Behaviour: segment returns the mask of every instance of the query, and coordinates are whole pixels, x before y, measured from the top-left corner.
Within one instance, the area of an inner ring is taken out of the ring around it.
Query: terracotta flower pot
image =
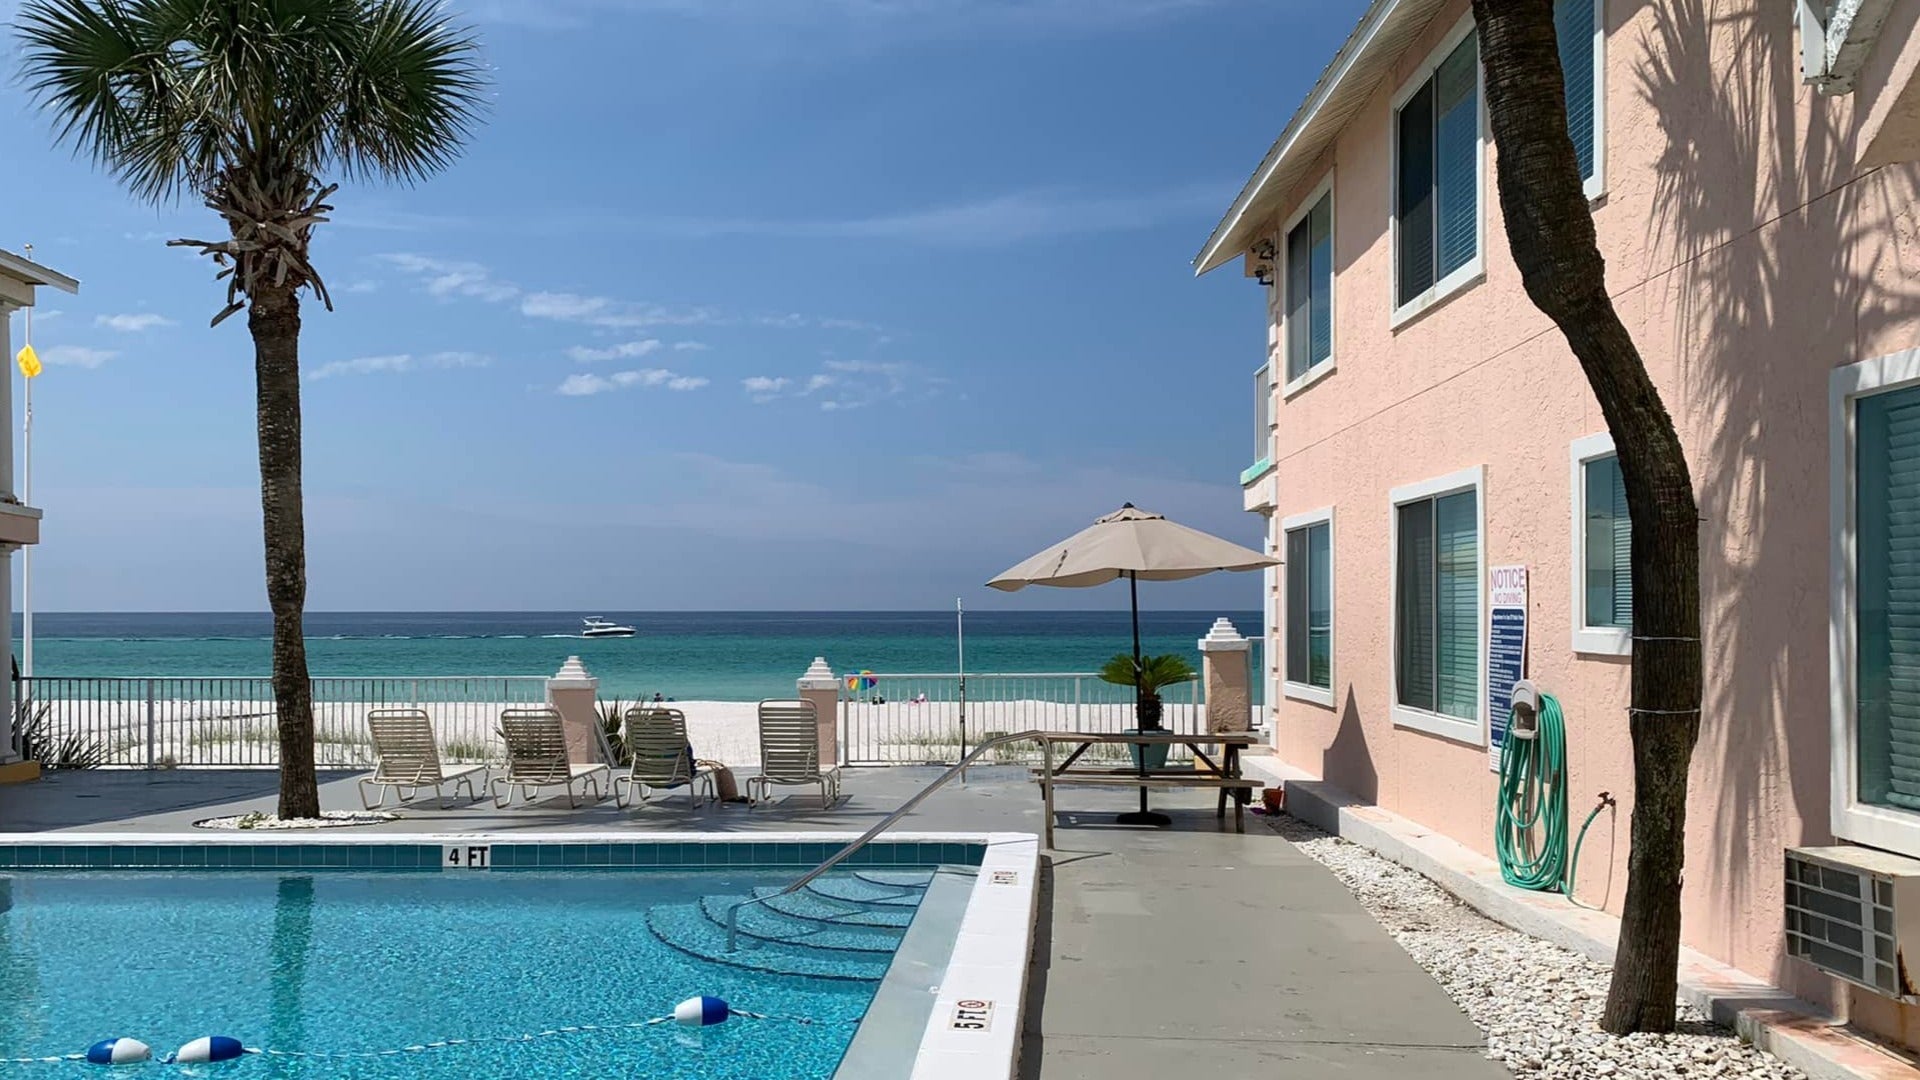
[[[1284,787],[1267,787],[1262,790],[1262,805],[1269,814],[1278,814],[1284,811]]]

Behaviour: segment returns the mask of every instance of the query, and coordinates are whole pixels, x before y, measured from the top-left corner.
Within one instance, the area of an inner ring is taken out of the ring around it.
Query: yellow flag
[[[43,366],[31,344],[23,346],[19,351],[16,358],[17,366],[25,378],[31,379],[42,373]]]

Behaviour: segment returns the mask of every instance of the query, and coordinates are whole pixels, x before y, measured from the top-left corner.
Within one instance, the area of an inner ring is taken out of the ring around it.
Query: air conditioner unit
[[[1910,949],[1920,949],[1920,861],[1870,849],[1848,846],[1786,849],[1785,925],[1788,954],[1806,961],[1825,972],[1882,995],[1912,1002],[1920,1000],[1906,957]]]

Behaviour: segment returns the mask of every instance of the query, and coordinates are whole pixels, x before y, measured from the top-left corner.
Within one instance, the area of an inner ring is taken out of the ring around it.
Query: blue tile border
[[[0,871],[94,869],[131,870],[446,870],[442,846],[402,843],[277,844],[264,842],[197,844],[0,844]],[[540,842],[479,843],[489,847],[491,870],[617,869],[622,870],[727,868],[790,869],[815,865],[838,851],[842,844],[807,841],[765,841],[744,837],[738,841]],[[982,865],[987,850],[984,842],[881,841],[869,844],[844,862],[848,866],[887,866]]]

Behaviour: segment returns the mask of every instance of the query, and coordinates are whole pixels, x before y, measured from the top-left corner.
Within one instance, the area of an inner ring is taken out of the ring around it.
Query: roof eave
[[[80,283],[75,279],[8,251],[0,250],[0,272],[32,286],[48,286],[70,294],[77,294]]]

